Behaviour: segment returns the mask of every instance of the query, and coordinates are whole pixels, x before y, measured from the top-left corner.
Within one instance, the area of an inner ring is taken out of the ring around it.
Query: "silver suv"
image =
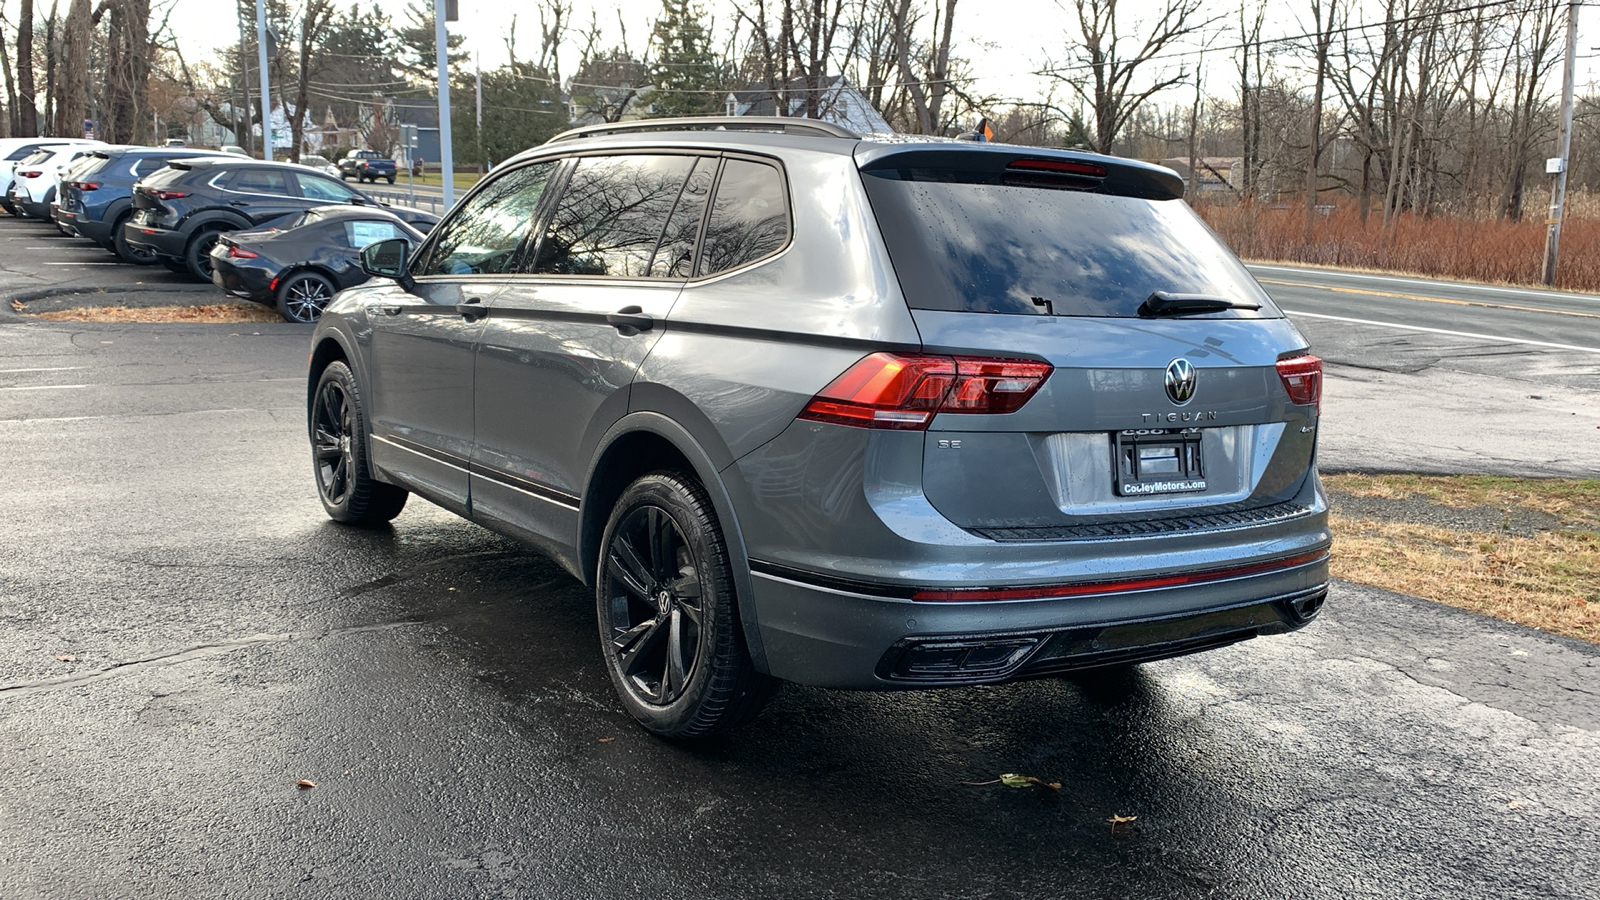
[[[601,649],[622,702],[650,731],[677,738],[723,730],[754,716],[780,681],[861,690],[967,685],[1121,667],[1296,629],[1316,615],[1328,588],[1328,509],[1314,466],[1322,364],[1244,268],[1181,200],[1182,183],[1170,170],[1112,157],[1005,145],[862,136],[806,120],[717,119],[635,123],[572,130],[497,167],[414,249],[392,240],[365,247],[362,265],[380,279],[338,295],[313,334],[308,400],[317,486],[332,518],[361,526],[389,521],[413,493],[548,553],[595,592]]]

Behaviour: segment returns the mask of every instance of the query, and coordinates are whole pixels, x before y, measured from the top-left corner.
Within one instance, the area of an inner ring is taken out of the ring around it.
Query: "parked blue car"
[[[132,213],[132,186],[139,180],[165,167],[174,159],[225,155],[213,151],[178,147],[114,148],[95,152],[102,161],[79,172],[74,180],[63,182],[55,215],[56,225],[94,241],[114,253],[125,262],[138,265],[150,265],[157,261],[155,255],[128,245],[123,238],[123,226]]]

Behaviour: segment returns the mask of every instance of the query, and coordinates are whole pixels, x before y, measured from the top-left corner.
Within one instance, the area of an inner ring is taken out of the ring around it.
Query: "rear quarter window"
[[[739,267],[776,253],[787,244],[790,232],[789,208],[782,174],[775,165],[740,159],[729,159],[725,163],[717,186],[704,236],[698,274],[704,276]]]
[[[1149,199],[1084,191],[943,179],[913,170],[863,171],[862,178],[907,301],[912,308],[969,312],[1101,317],[1136,317],[1139,306],[1155,291],[1225,297],[1260,304],[1261,310],[1232,310],[1219,314],[1238,318],[1280,315],[1240,262],[1183,201]]]

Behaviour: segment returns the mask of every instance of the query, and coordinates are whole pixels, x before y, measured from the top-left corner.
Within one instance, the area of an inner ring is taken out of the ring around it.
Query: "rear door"
[[[245,167],[234,172],[225,180],[221,200],[230,208],[248,218],[252,224],[260,224],[287,214],[302,211],[311,204],[300,198],[298,186],[291,177],[292,173],[282,169],[261,167]]]
[[[554,549],[571,543],[576,533],[578,501],[596,437],[627,412],[627,391],[643,361],[665,330],[667,316],[689,272],[697,234],[718,160],[685,154],[637,153],[580,157],[569,162],[563,190],[551,205],[547,223],[523,268],[527,274],[514,280],[494,301],[479,348],[475,397],[477,436],[474,458],[474,515],[502,524]]]
[[[1304,349],[1305,343],[1237,260],[1178,197],[1182,187],[1163,169],[1000,152],[893,155],[863,167],[863,179],[927,353],[1043,361],[1054,367],[1037,394],[1017,411],[1002,415],[942,413],[931,423],[924,450],[924,489],[929,501],[953,522],[997,535],[1091,521],[1219,514],[1286,501],[1296,493],[1311,468],[1316,408],[1293,402],[1276,366],[1280,358]],[[1176,300],[1164,310],[1146,302],[1157,292]]]

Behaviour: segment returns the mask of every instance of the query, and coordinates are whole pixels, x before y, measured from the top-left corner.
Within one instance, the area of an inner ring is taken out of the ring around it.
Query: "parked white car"
[[[81,143],[43,145],[16,163],[11,176],[10,184],[6,186],[4,195],[12,214],[27,218],[50,219],[50,204],[58,197],[62,172],[95,150],[109,146],[101,142],[91,144]]]
[[[108,145],[101,141],[70,138],[31,137],[0,139],[0,205],[13,215],[20,215],[19,211],[9,200],[11,186],[16,165],[23,159],[32,155],[42,147],[68,145],[72,146],[103,147]]]

